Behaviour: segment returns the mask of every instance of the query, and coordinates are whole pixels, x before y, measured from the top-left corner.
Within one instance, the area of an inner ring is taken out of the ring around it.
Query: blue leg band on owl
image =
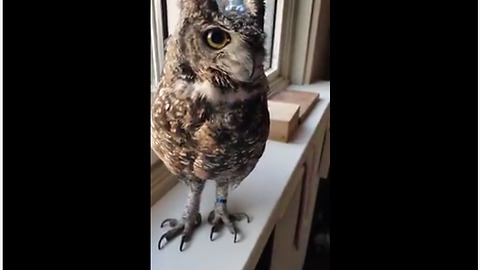
[[[224,204],[228,201],[226,199],[218,198],[216,200],[217,203],[222,203]]]

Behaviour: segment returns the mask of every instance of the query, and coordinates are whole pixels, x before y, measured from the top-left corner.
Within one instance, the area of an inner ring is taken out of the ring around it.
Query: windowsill
[[[160,224],[165,218],[180,217],[186,203],[187,187],[182,184],[177,184],[151,207],[151,228],[152,232],[151,247],[151,269],[254,269],[256,264],[272,230],[285,211],[284,207],[292,197],[297,184],[292,176],[305,152],[330,103],[330,82],[320,82],[309,85],[297,86],[289,88],[320,93],[320,99],[305,121],[299,127],[293,140],[287,144],[274,141],[268,141],[265,153],[254,170],[242,183],[239,187],[230,194],[228,207],[233,212],[246,212],[251,218],[251,222],[241,221],[238,225],[240,231],[239,242],[234,244],[232,235],[224,228],[212,243],[209,238],[211,228],[206,219],[208,213],[212,210],[215,196],[215,185],[212,181],[208,181],[202,196],[200,211],[202,215],[202,224],[195,232],[190,243],[188,243],[184,252],[179,252],[180,237],[167,244],[162,250],[158,250],[158,241],[167,228],[160,229]],[[211,259],[214,253],[216,259]]]

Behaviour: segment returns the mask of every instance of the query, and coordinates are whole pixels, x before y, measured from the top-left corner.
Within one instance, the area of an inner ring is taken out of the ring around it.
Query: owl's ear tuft
[[[218,6],[215,0],[180,0],[180,7],[182,12],[188,16],[198,13],[202,13],[206,11],[214,12],[218,12],[219,10]]]
[[[263,0],[244,0],[244,4],[250,11],[253,15],[257,17],[257,19],[259,22],[259,24],[263,27],[264,22],[265,10],[265,1]]]

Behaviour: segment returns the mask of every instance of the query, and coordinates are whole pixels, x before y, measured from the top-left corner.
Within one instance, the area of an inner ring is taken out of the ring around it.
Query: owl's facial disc
[[[245,37],[235,31],[225,29],[222,27],[216,26],[214,27],[210,27],[202,31],[200,36],[202,40],[201,49],[198,53],[200,55],[205,59],[205,69],[212,68],[223,72],[238,81],[245,82],[250,82],[255,72],[255,60],[257,52],[251,49]]]
[[[255,65],[256,67],[255,56],[251,52],[245,49],[239,44],[231,43],[231,49],[226,50],[218,55],[215,65],[217,69],[222,70],[229,74],[230,77],[238,81],[245,82],[250,82],[255,74]]]

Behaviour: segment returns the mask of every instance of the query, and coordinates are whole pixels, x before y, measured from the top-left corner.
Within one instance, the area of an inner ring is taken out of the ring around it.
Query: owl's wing
[[[175,92],[164,89],[161,90],[152,105],[152,146],[166,166],[170,168],[173,173],[190,172],[194,171],[194,163],[200,153],[197,148],[199,146],[196,137],[196,133],[205,126],[208,119],[208,108],[198,101],[193,101],[188,98],[179,98],[175,96]]]

